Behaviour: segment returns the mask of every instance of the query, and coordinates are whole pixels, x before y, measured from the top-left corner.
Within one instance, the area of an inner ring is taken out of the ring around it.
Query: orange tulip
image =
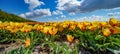
[[[102,32],[104,36],[109,36],[111,33],[110,29],[106,28],[101,30],[103,31]]]
[[[49,31],[49,33],[53,36],[57,33],[58,29],[54,27],[52,27]]]
[[[67,35],[67,39],[69,43],[70,41],[70,44],[73,40],[75,38],[70,35]]]
[[[30,38],[26,38],[24,46],[26,47],[30,46],[31,40],[30,42]]]

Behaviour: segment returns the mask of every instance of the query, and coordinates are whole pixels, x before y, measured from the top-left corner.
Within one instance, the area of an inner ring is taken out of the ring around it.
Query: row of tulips
[[[97,21],[93,22],[79,22],[71,21],[57,22],[52,22],[48,23],[38,24],[30,25],[29,23],[25,23],[13,22],[0,22],[0,29],[8,30],[12,32],[13,33],[17,33],[15,32],[21,31],[26,33],[31,31],[34,30],[40,31],[46,34],[51,34],[53,37],[56,33],[61,32],[65,29],[68,28],[70,28],[68,29],[72,31],[75,30],[78,26],[79,29],[83,31],[84,30],[92,30],[92,31],[96,30],[100,28],[102,28],[102,31],[101,31],[104,36],[109,36],[111,34],[119,34],[120,32],[120,26],[119,28],[120,24],[119,21],[114,18],[112,18],[108,21],[110,22],[101,22]]]
[[[66,38],[69,43],[73,43],[74,42],[80,46],[82,46],[88,49],[91,49],[95,51],[97,50],[101,50],[104,49],[103,51],[109,48],[111,49],[115,48],[119,49],[120,45],[120,39],[119,41],[120,35],[119,36],[120,32],[120,21],[114,18],[111,18],[108,22],[106,21],[107,22],[99,21],[89,22],[85,21],[83,22],[69,21],[69,20],[62,22],[47,22],[43,23],[29,22],[0,22],[0,39],[1,39],[0,41],[1,43],[1,40],[4,41],[7,39],[8,40],[20,39],[24,40],[24,46],[27,48],[33,44],[31,43],[35,43],[35,44],[39,42],[40,43],[44,43],[49,42],[47,41],[54,42],[56,40],[62,39],[63,40],[65,36]],[[54,40],[54,41],[52,40],[53,38]]]

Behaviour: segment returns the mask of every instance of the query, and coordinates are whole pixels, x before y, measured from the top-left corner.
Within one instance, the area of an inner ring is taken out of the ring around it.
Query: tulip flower
[[[104,36],[109,36],[111,33],[110,29],[106,28],[101,30],[103,31],[102,32]]]
[[[40,24],[37,28],[37,31],[41,31],[43,28],[42,24],[41,26]]]
[[[91,30],[96,30],[97,28],[97,26],[91,25],[93,26],[89,26],[88,29]]]
[[[86,29],[85,28],[84,24],[79,23],[78,25],[78,29],[79,28],[82,30]]]
[[[18,32],[18,29],[15,29],[11,30],[12,33],[14,33]]]
[[[73,25],[68,28],[73,31],[76,27],[77,26]]]
[[[61,25],[64,27],[62,28],[66,28],[70,25],[66,24]]]
[[[111,18],[109,22],[109,24],[113,26],[117,26],[117,20],[115,18]]]
[[[49,29],[52,29],[49,27],[44,27],[42,31],[43,33],[48,34],[49,34]]]
[[[62,32],[64,29],[65,28],[59,27],[58,30],[60,32]]]
[[[49,33],[53,36],[57,33],[58,29],[54,27],[52,27],[49,31]]]
[[[100,26],[103,27],[108,24],[107,23],[107,22],[102,22],[101,21]]]
[[[24,46],[27,47],[29,47],[31,43],[30,38],[26,38]]]
[[[70,41],[70,44],[73,40],[75,38],[71,35],[67,35],[67,39],[69,43]]]
[[[89,22],[83,22],[84,25],[87,26],[91,25],[91,23]]]

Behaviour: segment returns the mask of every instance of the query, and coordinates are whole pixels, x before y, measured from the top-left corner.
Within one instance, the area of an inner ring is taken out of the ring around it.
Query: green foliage
[[[52,54],[78,54],[78,50],[76,45],[74,50],[71,50],[69,46],[63,43],[60,47],[60,44],[56,42],[55,42],[51,45],[50,46],[52,50]]]
[[[5,30],[0,30],[0,43],[7,43],[13,41],[14,38],[15,40],[15,35],[9,31]]]
[[[29,50],[29,52],[35,47],[33,46],[39,45],[43,47],[43,48],[47,46],[47,47],[51,49],[51,53],[53,54],[57,54],[61,53],[66,54],[74,54],[72,53],[78,54],[78,50],[80,49],[77,49],[81,46],[85,48],[85,49],[92,50],[93,54],[97,51],[99,51],[104,52],[108,50],[114,53],[117,53],[115,52],[119,53],[120,43],[120,34],[114,34],[107,37],[106,37],[103,35],[102,35],[100,31],[102,30],[100,29],[94,31],[86,30],[82,31],[77,28],[75,30],[71,31],[68,29],[65,30],[53,36],[48,34],[45,34],[41,32],[37,31],[31,31],[27,33],[24,33],[20,31],[16,33],[15,34],[10,32],[11,31],[1,30],[0,31],[0,40],[1,38],[0,42],[5,43],[3,42],[18,41],[24,42],[23,40],[27,39],[25,38],[30,38],[31,42],[32,45],[31,45],[29,49],[20,48],[18,48],[23,50],[17,50],[17,51],[15,50],[14,52],[14,50],[10,53],[15,52],[22,52],[26,53],[24,52],[28,53]],[[79,39],[79,42],[77,46],[75,46],[75,49],[71,51],[70,50],[69,46],[65,44],[62,44],[60,47],[59,42],[58,42],[54,40],[59,39],[66,38],[66,35],[69,34],[73,36],[74,36],[75,39]],[[62,36],[62,38],[59,37]]]
[[[22,18],[13,14],[9,14],[5,12],[4,13],[1,9],[0,12],[0,21],[4,21],[2,22],[7,21],[20,22],[32,22],[32,20],[27,20],[29,19]]]
[[[32,52],[32,48],[34,47],[24,48],[24,46],[20,46],[18,49],[15,49],[9,52],[5,51],[7,52],[4,52],[4,54],[31,54]]]

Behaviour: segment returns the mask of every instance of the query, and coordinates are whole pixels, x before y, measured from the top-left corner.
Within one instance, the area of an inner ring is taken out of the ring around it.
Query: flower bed
[[[58,22],[54,22],[40,23],[42,24],[36,23],[36,25],[33,21],[33,24],[16,22],[0,22],[0,43],[7,43],[16,42],[20,42],[23,44],[17,49],[15,49],[11,52],[4,51],[7,53],[22,53],[31,54],[34,50],[36,46],[40,46],[42,51],[44,48],[48,49],[48,53],[55,54],[74,54],[72,53],[79,54],[81,50],[81,52],[85,51],[90,53],[93,54],[97,53],[98,54],[105,54],[109,52],[114,53],[119,53],[120,45],[120,24],[119,20],[114,19],[116,18],[112,18],[108,21],[110,22],[101,22],[97,21],[93,22],[85,22],[87,21],[81,22],[70,21]],[[69,44],[67,44],[63,42],[67,42]],[[74,46],[71,47],[72,43]]]

